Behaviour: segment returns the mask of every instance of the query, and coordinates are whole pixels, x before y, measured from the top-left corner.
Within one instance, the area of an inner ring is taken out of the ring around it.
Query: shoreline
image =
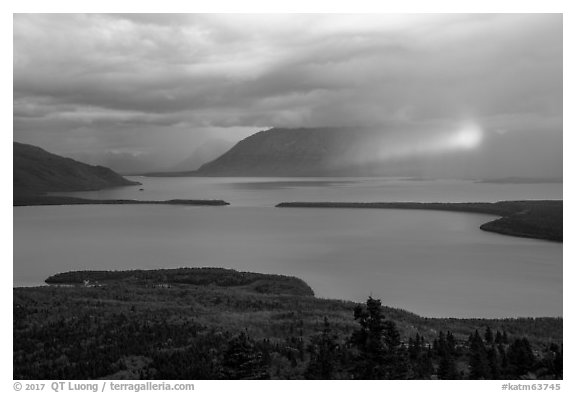
[[[281,202],[274,206],[280,208],[342,208],[381,209],[433,210],[486,214],[500,216],[496,219],[482,224],[479,228],[484,231],[510,236],[558,242],[563,243],[563,200],[522,200],[518,201],[441,203],[437,202],[428,203],[422,202]],[[227,206],[231,204],[223,200],[199,200],[177,199],[160,201],[154,200],[106,199],[88,199],[64,196],[32,195],[16,195],[13,201],[13,207],[68,205],[174,205],[201,206]]]
[[[72,379],[114,379],[123,377],[131,379],[227,379],[225,375],[202,368],[190,370],[190,365],[225,364],[240,338],[243,348],[252,349],[263,368],[269,372],[265,379],[304,379],[309,376],[306,371],[313,360],[310,353],[319,338],[329,332],[333,343],[343,350],[342,356],[335,356],[344,371],[358,363],[354,350],[347,345],[359,330],[357,312],[367,309],[364,303],[317,298],[307,283],[298,277],[244,272],[220,268],[179,268],[175,269],[117,271],[78,271],[57,274],[46,280],[66,285],[13,289],[14,337],[13,372],[17,379],[45,379],[56,376]],[[434,348],[449,334],[457,349],[454,359],[462,369],[468,369],[475,348],[469,338],[484,334],[487,350],[499,343],[510,359],[520,340],[527,341],[534,360],[527,375],[534,379],[549,379],[555,376],[551,368],[541,369],[539,361],[558,357],[563,343],[563,317],[457,318],[431,318],[382,304],[380,300],[369,297],[366,304],[376,305],[389,330],[394,333],[399,352],[414,348],[415,337],[427,348],[434,366],[424,376],[398,377],[394,379],[434,379],[438,378],[442,357]],[[411,369],[420,370],[423,365],[416,358],[409,362]],[[348,372],[333,378],[354,379],[356,374]],[[478,379],[474,374],[464,373],[460,379]],[[507,378],[522,378],[526,373],[511,373]]]
[[[46,278],[43,285],[15,287],[11,288],[18,291],[55,290],[72,288],[79,289],[103,288],[136,287],[144,289],[162,289],[205,288],[211,290],[237,290],[254,295],[305,298],[315,301],[338,304],[354,305],[363,304],[358,301],[335,298],[328,298],[318,297],[308,283],[299,277],[287,275],[240,271],[235,268],[207,267],[193,267],[117,270],[80,270],[57,273]],[[497,317],[460,317],[424,316],[402,308],[385,305],[386,308],[408,315],[420,320],[444,320],[456,322],[488,321],[495,322],[537,320],[562,320],[564,316],[519,316]]]
[[[562,223],[563,200],[527,200],[525,201],[477,202],[451,203],[391,202],[283,202],[275,206],[279,208],[346,208],[379,209],[435,210],[487,214],[500,216],[501,217],[483,224],[478,228],[485,231],[511,236],[559,242],[563,242]]]
[[[231,204],[223,200],[198,200],[176,199],[160,201],[148,200],[110,199],[88,199],[75,197],[61,196],[27,195],[29,196],[20,196],[14,197],[13,207],[40,206],[67,205],[142,205],[146,204],[153,205],[180,205],[203,206],[226,206]]]
[[[358,305],[362,301],[347,299],[318,297],[312,287],[303,279],[296,276],[245,271],[228,268],[204,266],[198,267],[104,270],[84,270],[68,271],[54,274],[46,278],[42,284],[27,286],[13,286],[12,289],[18,291],[55,290],[71,288],[81,289],[94,288],[116,288],[120,286],[127,288],[134,286],[143,288],[170,287],[176,288],[197,287],[204,287],[223,290],[230,289],[245,291],[258,295],[277,296],[294,296],[311,298],[321,302]],[[471,316],[464,317],[446,316],[430,316],[418,314],[407,309],[391,305],[385,305],[390,309],[409,314],[417,318],[427,320],[474,321],[505,321],[539,319],[563,319],[563,315],[518,315],[498,317],[490,316],[483,317]]]

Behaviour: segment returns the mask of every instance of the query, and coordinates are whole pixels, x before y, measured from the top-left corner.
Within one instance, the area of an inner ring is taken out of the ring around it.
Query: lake
[[[417,180],[381,178],[138,178],[143,185],[99,191],[66,194],[90,198],[179,199],[224,199],[233,205],[225,207],[156,206],[65,206],[14,208],[14,286],[39,285],[50,275],[68,270],[133,269],[215,266],[247,271],[292,275],[304,279],[319,297],[363,301],[370,295],[382,299],[383,304],[404,309],[429,317],[481,317],[562,316],[562,244],[500,235],[479,230],[479,225],[495,218],[487,215],[434,211],[339,209],[279,209],[272,206],[283,201],[358,201],[487,202],[518,199],[562,199],[562,184],[496,184],[451,180]]]

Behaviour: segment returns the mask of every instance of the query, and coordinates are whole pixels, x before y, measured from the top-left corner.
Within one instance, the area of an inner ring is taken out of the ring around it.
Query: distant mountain
[[[169,169],[169,171],[194,171],[204,164],[215,159],[223,154],[232,147],[234,143],[232,142],[221,139],[210,139],[196,148],[189,157]]]
[[[123,151],[113,151],[96,151],[88,153],[78,153],[70,157],[74,159],[90,165],[100,165],[109,168],[122,175],[128,175],[151,171],[155,171],[162,170],[163,166],[159,161],[157,157],[151,154],[141,154]]]
[[[239,142],[228,151],[218,158],[201,166],[195,174],[201,176],[353,176],[378,174],[381,168],[371,163],[364,162],[359,158],[364,151],[374,145],[373,141],[378,140],[378,134],[372,130],[359,128],[332,127],[334,128],[303,128],[295,129],[275,128],[252,135]]]
[[[13,175],[14,195],[35,194],[47,192],[87,191],[113,187],[140,184],[128,180],[106,167],[89,165],[72,159],[59,156],[48,152],[38,147],[30,145],[13,142]]]

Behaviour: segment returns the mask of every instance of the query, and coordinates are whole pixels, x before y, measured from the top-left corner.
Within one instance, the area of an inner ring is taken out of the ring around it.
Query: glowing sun
[[[452,146],[467,149],[473,149],[477,147],[481,144],[483,137],[483,133],[481,128],[477,125],[467,125],[460,130],[451,138],[450,143]]]

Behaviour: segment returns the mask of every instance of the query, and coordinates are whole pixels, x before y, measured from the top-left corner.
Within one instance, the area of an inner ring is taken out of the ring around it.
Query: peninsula
[[[283,208],[353,208],[376,209],[409,209],[455,211],[487,214],[501,216],[501,218],[488,222],[480,226],[480,229],[505,235],[563,242],[563,200],[528,200],[526,201],[504,201],[492,203],[475,202],[465,203],[430,203],[408,202],[373,202],[367,203],[355,202],[283,202],[275,206]]]
[[[146,204],[151,205],[184,205],[207,206],[225,206],[230,204],[222,200],[194,200],[176,199],[159,201],[151,200],[110,199],[88,199],[64,196],[38,195],[24,195],[14,199],[14,206],[37,206],[60,205],[142,205]]]
[[[222,206],[230,204],[222,200],[190,200],[178,199],[162,201],[131,200],[123,199],[102,200],[63,196],[47,195],[51,192],[61,192],[90,191],[116,187],[141,185],[141,183],[128,180],[106,167],[89,165],[66,157],[62,157],[35,146],[14,142],[13,147],[14,159],[13,206],[75,205],[113,204],[117,205],[136,204],[146,204]]]

